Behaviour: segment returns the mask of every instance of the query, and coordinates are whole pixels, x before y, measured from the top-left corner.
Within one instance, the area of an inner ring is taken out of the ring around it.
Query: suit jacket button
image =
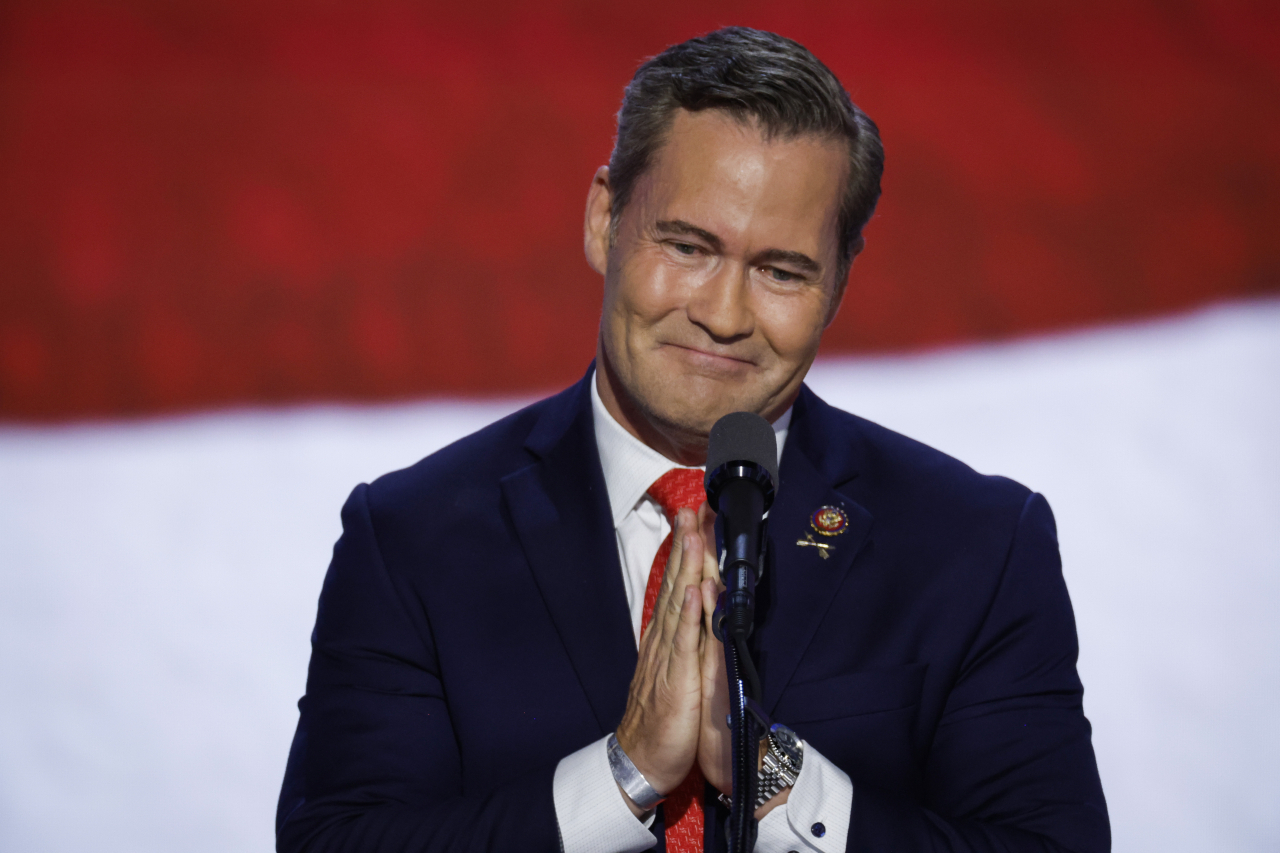
[[[824,836],[826,831],[824,824],[820,822],[812,824],[811,831],[814,836],[820,838]]]

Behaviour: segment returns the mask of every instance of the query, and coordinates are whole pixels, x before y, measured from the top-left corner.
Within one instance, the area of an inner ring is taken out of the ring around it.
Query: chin
[[[711,382],[700,376],[685,376],[664,382],[660,392],[650,397],[650,412],[658,420],[684,433],[706,437],[715,422],[725,415],[737,411],[750,411],[759,413],[762,406],[758,395],[747,393],[742,388],[725,387],[723,383]]]

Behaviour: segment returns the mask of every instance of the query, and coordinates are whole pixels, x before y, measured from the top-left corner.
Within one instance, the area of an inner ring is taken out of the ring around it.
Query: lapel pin
[[[814,532],[823,537],[833,537],[842,533],[847,529],[848,521],[847,515],[840,508],[827,505],[821,507],[811,515],[810,522],[813,532],[807,532],[804,537],[796,542],[797,546],[816,548],[821,559],[828,559],[834,548],[832,544],[814,539]]]
[[[815,541],[811,533],[806,533],[803,539],[797,540],[796,544],[799,546],[804,546],[817,548],[820,557],[825,560],[830,556],[829,552],[835,548],[828,543]]]
[[[848,528],[848,518],[844,511],[837,507],[827,505],[821,507],[813,513],[810,519],[810,523],[816,533],[826,537],[831,537],[841,534]]]

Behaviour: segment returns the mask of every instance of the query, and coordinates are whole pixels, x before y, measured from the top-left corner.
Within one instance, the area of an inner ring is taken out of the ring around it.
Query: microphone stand
[[[720,467],[709,477],[708,492],[717,498],[716,503],[724,519],[724,559],[720,573],[726,588],[719,598],[713,620],[714,635],[724,644],[730,703],[729,721],[732,749],[732,793],[727,832],[729,853],[751,853],[758,833],[754,814],[758,788],[759,743],[767,729],[757,704],[760,700],[760,680],[746,642],[754,626],[754,596],[766,540],[764,520],[756,527],[733,520],[761,519],[774,490],[766,472],[754,464],[734,462]]]
[[[724,644],[730,696],[730,721],[732,744],[732,794],[727,830],[729,853],[749,853],[754,848],[757,832],[757,822],[754,817],[758,783],[758,746],[762,728],[749,705],[755,697],[748,697],[746,688],[747,680],[744,670],[754,675],[754,667],[744,644],[727,639]]]

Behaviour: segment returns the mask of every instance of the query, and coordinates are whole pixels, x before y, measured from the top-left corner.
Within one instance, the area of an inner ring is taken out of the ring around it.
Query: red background
[[[732,22],[774,29],[804,42],[835,71],[882,130],[888,154],[884,197],[824,352],[884,351],[994,338],[1177,310],[1213,299],[1280,291],[1280,4],[1079,0],[1071,4],[900,2],[393,3],[266,0],[79,2],[43,0],[0,6],[0,418],[45,420],[319,399],[362,400],[552,389],[579,376],[593,351],[600,283],[581,258],[581,214],[590,175],[608,156],[620,92],[640,60],[683,38]]]

